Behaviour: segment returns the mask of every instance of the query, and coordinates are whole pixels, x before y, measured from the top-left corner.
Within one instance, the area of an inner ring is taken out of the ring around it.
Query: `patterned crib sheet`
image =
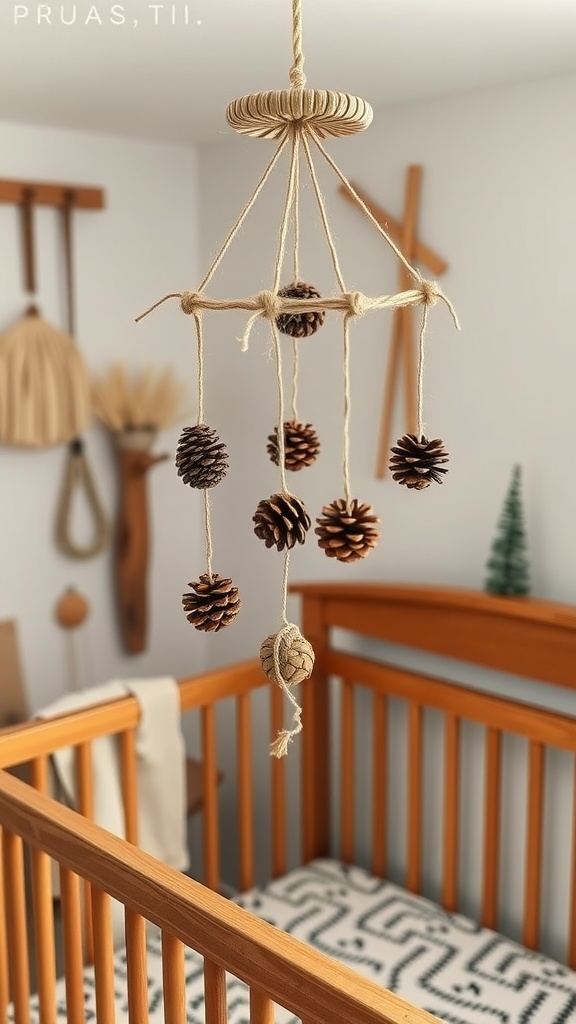
[[[268,884],[237,897],[236,902],[253,913],[430,1012],[448,1024],[576,1024],[576,973],[541,955],[532,952],[458,914],[448,914],[434,904],[356,867],[329,860],[318,860]],[[150,1024],[163,1024],[160,936],[153,929],[148,940],[148,979]],[[187,1024],[204,1024],[202,960],[196,953],[186,950]],[[248,989],[243,983],[230,976],[227,989],[230,1024],[249,1024]],[[117,1024],[127,1023],[125,953],[119,952],[115,962]],[[96,1021],[93,970],[85,970],[86,1022]],[[58,984],[58,1021],[67,1019],[63,981]],[[294,1024],[296,1018],[278,1006],[275,1024]],[[31,1024],[39,1024],[36,998],[32,999]]]

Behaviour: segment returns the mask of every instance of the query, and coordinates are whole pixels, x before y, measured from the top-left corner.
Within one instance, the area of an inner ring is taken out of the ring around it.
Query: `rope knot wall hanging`
[[[392,451],[394,478],[414,491],[442,482],[447,455],[440,440],[428,441],[422,430],[424,343],[429,310],[440,301],[448,308],[455,326],[459,326],[453,306],[435,281],[424,280],[381,226],[321,143],[324,138],[350,135],[366,129],[372,121],[372,109],[366,101],[347,94],[306,88],[302,42],[301,0],[292,0],[293,63],[289,73],[291,88],[244,96],[229,103],[226,113],[228,124],[240,134],[277,141],[274,154],[197,289],[167,294],[136,319],[141,320],[168,299],[178,299],[183,312],[194,317],[198,365],[198,412],[196,425],[183,431],[176,457],[177,470],[184,482],[203,490],[206,545],[206,570],[182,598],[189,621],[198,629],[214,632],[230,624],[240,609],[240,598],[232,580],[213,571],[209,491],[219,482],[228,467],[225,445],[204,421],[204,314],[224,310],[241,310],[249,313],[240,342],[243,351],[248,350],[253,326],[261,318],[269,323],[274,354],[278,412],[276,426],[268,438],[267,453],[279,470],[279,491],[258,503],[253,518],[254,532],[267,546],[284,553],[281,593],[281,627],[263,641],[260,653],[264,673],[285,692],[294,709],[291,729],[281,729],[270,751],[276,757],[284,756],[293,737],[302,730],[301,709],[291,689],[311,676],[315,655],[309,643],[286,617],[290,551],[314,535],[327,556],[350,564],[365,557],[378,544],[380,519],[371,506],[351,495],[349,454],[350,394],[350,323],[373,311],[418,305],[422,306],[417,387],[418,415],[417,435],[406,435]],[[320,450],[320,441],[312,424],[300,422],[297,409],[298,351],[323,326],[327,313],[342,316],[343,412],[342,495],[324,505],[314,528],[304,501],[288,488],[286,474],[312,465]],[[414,286],[392,295],[368,296],[346,287],[312,153],[322,157],[401,262]],[[246,298],[212,299],[205,291],[285,151],[289,154],[288,180],[278,231],[277,253],[269,288]],[[301,162],[307,170],[335,276],[336,290],[326,297],[300,275],[299,201]],[[290,418],[285,418],[282,335],[292,347],[292,408]],[[291,280],[284,284],[282,278],[290,228],[293,236]]]

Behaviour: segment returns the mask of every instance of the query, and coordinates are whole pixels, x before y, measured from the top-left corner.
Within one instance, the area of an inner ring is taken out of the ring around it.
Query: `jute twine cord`
[[[195,310],[194,318],[197,340],[197,390],[198,402],[197,425],[203,424],[204,420],[204,344],[202,314]],[[212,561],[213,549],[211,531],[211,509],[209,493],[209,489],[205,488],[203,493],[204,497],[204,524],[206,555],[206,572],[210,581],[213,581]]]
[[[435,305],[439,299],[446,304],[452,316],[455,325],[459,330],[459,323],[454,307],[437,282],[431,281],[418,277],[417,287],[394,294],[370,297],[358,291],[344,292],[340,295],[315,297],[310,299],[297,299],[281,297],[270,291],[262,291],[249,298],[213,299],[197,291],[188,291],[168,293],[137,317],[138,322],[170,299],[178,299],[183,312],[188,315],[203,311],[243,310],[256,314],[251,319],[252,324],[260,316],[268,320],[276,319],[280,314],[309,312],[321,309],[346,313],[353,317],[361,317],[371,311],[420,304]],[[242,338],[243,348],[247,340],[247,331]]]
[[[349,332],[350,316],[346,315],[344,319],[343,357],[344,403],[343,432],[343,480],[344,494],[348,510],[350,510],[351,497],[350,484],[349,459],[349,435],[350,413],[350,377],[349,344]]]
[[[199,287],[198,292],[202,293],[212,278],[254,204],[276,165],[289,140],[289,133],[285,132],[272,158],[265,169],[255,189],[232,228]],[[142,319],[138,316],[137,320]]]
[[[301,0],[293,0],[292,7],[292,13],[293,35],[292,37],[294,61],[289,74],[292,88],[297,89],[303,89],[306,83],[306,78],[303,69],[304,60],[302,46],[302,21]]]
[[[346,289],[336,249],[328,221],[328,217],[325,203],[321,191],[313,163],[309,145],[306,136],[303,134],[302,142],[308,165],[311,180],[314,192],[317,202],[335,273],[338,284],[341,292],[346,294]]]
[[[283,623],[283,627],[276,635],[273,648],[274,668],[275,679],[294,708],[292,729],[280,729],[270,748],[271,755],[281,758],[286,755],[289,744],[295,735],[302,731],[302,709],[294,697],[282,674],[282,668],[280,662],[280,651],[282,643],[286,642],[288,646],[300,637],[300,631],[296,625],[288,621],[287,614],[287,598],[290,556],[290,552],[286,549],[284,561],[281,616]]]

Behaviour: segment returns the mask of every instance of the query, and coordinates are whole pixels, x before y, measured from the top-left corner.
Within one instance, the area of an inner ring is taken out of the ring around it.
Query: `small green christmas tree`
[[[491,556],[487,563],[488,575],[484,589],[490,593],[504,595],[527,595],[530,591],[529,567],[526,551],[526,540],[520,491],[521,485],[521,465],[515,465],[499,523],[499,533],[493,542]]]

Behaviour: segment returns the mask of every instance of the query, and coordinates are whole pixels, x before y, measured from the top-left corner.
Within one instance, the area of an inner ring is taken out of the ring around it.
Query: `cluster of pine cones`
[[[329,557],[348,563],[364,558],[376,545],[379,538],[378,519],[372,507],[357,500],[341,498],[323,507],[321,516],[317,518],[315,530],[319,545]],[[205,490],[215,486],[224,478],[229,466],[226,448],[213,429],[204,424],[184,428],[177,447],[176,464],[178,475],[192,487]],[[288,492],[281,492],[260,501],[253,517],[255,535],[269,548],[274,547],[279,551],[292,549],[297,543],[303,544],[312,522],[301,499]],[[206,573],[190,584],[191,592],[183,595],[183,606],[189,622],[201,631],[215,632],[229,625],[238,613],[241,604],[238,592],[231,579],[221,577],[215,573]],[[432,482],[441,483],[448,458],[440,439],[429,440],[423,435],[405,434],[392,449],[390,468],[394,480],[410,489],[424,489]],[[294,420],[284,422],[284,465],[287,470],[297,472],[313,464],[320,453],[320,442],[312,425]],[[301,313],[284,313],[277,317],[276,324],[280,331],[298,339],[309,337],[324,324],[325,314],[323,309]],[[297,280],[279,292],[280,297],[307,300],[320,298],[320,294],[313,286]],[[278,428],[268,437],[267,452],[273,463],[279,466],[281,449]]]

